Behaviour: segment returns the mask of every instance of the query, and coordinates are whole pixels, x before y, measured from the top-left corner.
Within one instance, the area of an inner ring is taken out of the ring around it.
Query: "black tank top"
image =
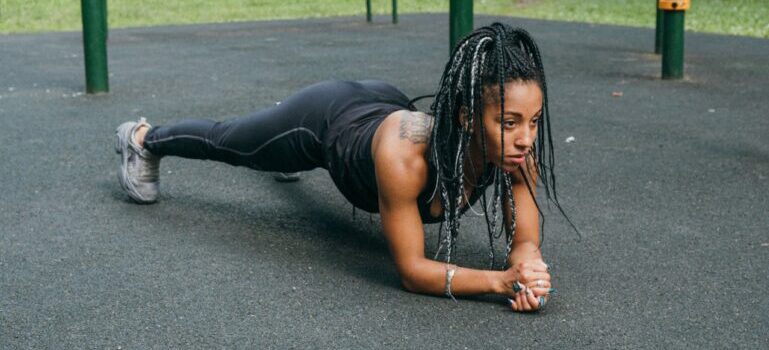
[[[393,112],[400,110],[416,110],[410,105],[408,97],[396,88],[382,81],[367,80],[354,82],[339,82],[333,87],[341,90],[333,95],[340,97],[328,104],[329,108],[326,112],[329,124],[323,141],[326,165],[332,179],[342,194],[356,207],[368,212],[379,213],[377,185],[374,162],[371,148],[374,134],[384,119]],[[433,217],[430,213],[431,202],[435,196],[439,196],[436,169],[428,162],[428,182],[416,200],[423,223],[432,223],[442,221],[442,217]],[[475,189],[470,199],[470,203],[474,203],[484,189]],[[462,209],[467,211],[467,205]]]
[[[342,194],[356,207],[365,211],[375,213],[379,212],[378,193],[374,163],[371,148],[374,134],[384,119],[393,112],[400,110],[411,110],[408,97],[396,88],[382,81],[366,80],[354,82],[338,82],[333,86],[340,91],[332,95],[340,97],[328,103],[329,108],[326,112],[328,125],[323,142],[326,166],[335,184]],[[428,184],[418,198],[418,205],[421,218],[425,223],[438,221],[442,219],[430,217],[429,200],[435,185],[435,171],[431,167],[428,172]]]

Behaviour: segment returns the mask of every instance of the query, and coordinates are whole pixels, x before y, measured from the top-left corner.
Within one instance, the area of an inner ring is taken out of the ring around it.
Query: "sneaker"
[[[299,172],[274,172],[273,175],[274,180],[278,182],[295,182],[299,180],[300,179]]]
[[[145,118],[141,118],[138,122],[126,122],[120,125],[116,130],[117,139],[116,148],[116,152],[122,155],[121,160],[121,165],[117,173],[118,178],[122,188],[126,191],[130,198],[137,202],[142,204],[155,202],[158,196],[159,176],[159,167],[160,157],[155,156],[141,146],[136,143],[134,137],[135,131],[141,126],[152,127],[146,122]]]

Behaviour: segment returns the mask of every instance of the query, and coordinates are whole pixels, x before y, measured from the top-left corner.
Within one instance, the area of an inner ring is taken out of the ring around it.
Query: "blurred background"
[[[144,0],[140,2],[128,0],[108,0],[109,24],[112,28],[203,23],[340,16],[365,16],[366,8],[365,0],[183,0]],[[481,14],[620,25],[639,27],[655,27],[656,0],[475,0],[474,5],[475,14]],[[769,0],[692,0],[692,5],[686,16],[686,29],[692,31],[769,38]],[[0,34],[12,33],[62,31],[77,31],[81,29],[80,2],[71,0],[0,0]],[[448,0],[400,0],[397,5],[399,13],[425,13],[448,12]],[[390,15],[392,0],[371,0],[373,14],[378,15]]]

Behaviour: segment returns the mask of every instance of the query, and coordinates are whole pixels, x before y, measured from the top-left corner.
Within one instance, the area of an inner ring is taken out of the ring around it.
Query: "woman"
[[[548,198],[557,203],[553,173],[552,143],[550,138],[545,77],[538,48],[527,32],[498,23],[473,31],[458,44],[446,66],[429,115],[416,110],[405,95],[390,85],[377,81],[344,82],[338,81],[323,82],[303,89],[277,106],[229,121],[188,120],[168,126],[152,127],[144,121],[123,123],[117,130],[117,152],[123,155],[119,176],[121,185],[135,202],[154,203],[158,194],[159,158],[171,155],[190,158],[215,160],[264,171],[295,172],[321,167],[327,169],[338,188],[355,207],[381,214],[383,231],[404,287],[413,292],[451,296],[493,293],[508,296],[512,310],[524,312],[542,309],[553,292],[549,270],[540,253],[539,212],[534,196],[535,182],[540,180]],[[479,198],[484,209],[490,244],[490,268],[494,265],[493,237],[504,229],[507,240],[506,270],[501,271],[472,269],[450,264],[462,214]],[[445,262],[425,258],[423,223],[442,223],[439,253],[443,252]],[[493,186],[493,198],[486,198],[487,186]]]

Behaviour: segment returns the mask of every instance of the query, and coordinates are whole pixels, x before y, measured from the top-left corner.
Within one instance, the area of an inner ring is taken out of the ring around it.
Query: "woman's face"
[[[525,157],[532,149],[537,133],[538,121],[542,113],[543,98],[541,89],[535,81],[514,81],[505,83],[505,110],[501,112],[499,102],[489,98],[485,104],[483,117],[485,136],[487,150],[486,159],[506,172],[512,172],[519,168],[525,161]],[[481,129],[477,119],[474,128],[473,141],[477,155],[482,151],[482,141],[479,136]],[[504,149],[502,149],[502,140],[504,136]]]

